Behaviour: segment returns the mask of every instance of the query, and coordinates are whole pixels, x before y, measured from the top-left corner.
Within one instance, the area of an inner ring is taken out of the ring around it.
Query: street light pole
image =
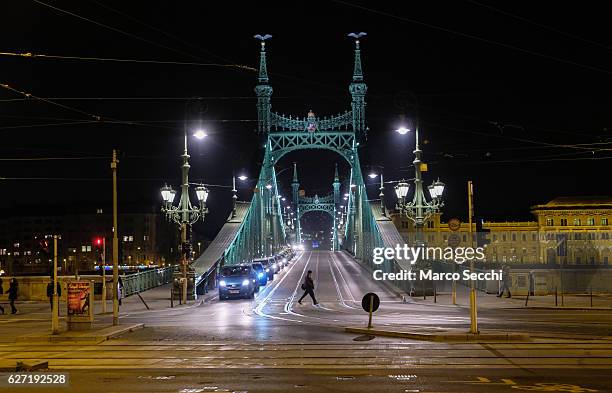
[[[53,239],[53,288],[52,311],[52,334],[59,334],[59,302],[57,290],[58,279],[57,274],[57,242],[58,236],[54,234]]]
[[[195,207],[191,204],[189,193],[189,179],[188,174],[190,167],[188,160],[190,156],[188,152],[187,131],[185,127],[184,140],[184,151],[182,155],[182,175],[181,194],[178,206],[172,206],[176,193],[171,187],[164,185],[161,190],[161,194],[164,202],[162,210],[170,221],[177,223],[180,227],[181,245],[181,282],[182,294],[181,299],[184,304],[187,300],[188,280],[189,245],[188,242],[188,227],[200,219],[203,219],[207,212],[206,206],[206,202],[208,195],[208,189],[202,185],[196,187],[196,195],[199,202],[199,206]],[[194,135],[197,139],[202,139],[207,136],[202,130],[198,130]]]
[[[112,160],[111,164],[113,184],[113,229],[112,227],[113,237],[112,244],[113,248],[112,252],[113,264],[113,325],[118,325],[119,321],[119,310],[118,287],[118,240],[117,207],[117,167],[118,163],[116,150],[113,150]]]

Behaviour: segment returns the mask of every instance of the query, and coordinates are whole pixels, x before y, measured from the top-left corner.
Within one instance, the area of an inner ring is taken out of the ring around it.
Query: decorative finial
[[[349,33],[348,36],[355,39],[355,58],[353,78],[353,82],[359,82],[363,81],[363,75],[361,63],[360,48],[360,43],[359,39],[367,35],[367,33],[363,32],[359,32],[357,33]]]
[[[297,167],[297,163],[295,161],[293,164],[294,168],[293,175],[293,183],[298,183]]]
[[[334,182],[339,182],[338,167],[337,163],[335,163],[335,169]]]
[[[268,34],[262,35],[258,34],[253,37],[261,41],[260,60],[259,72],[258,79],[260,83],[267,83],[268,79],[266,61],[265,45],[265,41],[273,37]]]

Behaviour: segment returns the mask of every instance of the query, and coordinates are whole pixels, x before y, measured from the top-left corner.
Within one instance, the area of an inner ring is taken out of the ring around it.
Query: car
[[[238,264],[240,265],[224,266],[220,269],[219,278],[219,298],[222,300],[227,299],[232,297],[253,298],[259,287],[259,283],[255,272],[250,264]]]
[[[265,286],[267,283],[268,279],[268,275],[265,269],[265,268],[261,262],[257,262],[257,260],[254,260],[251,264],[255,273],[260,286]]]
[[[285,259],[279,254],[278,254],[273,257],[276,264],[277,264],[278,268],[279,271],[283,269],[285,266],[286,259]]]
[[[267,274],[267,280],[271,282],[274,278],[275,270],[272,265],[273,265],[273,262],[268,257],[255,259],[254,258],[253,263],[261,263],[264,269],[264,270]]]

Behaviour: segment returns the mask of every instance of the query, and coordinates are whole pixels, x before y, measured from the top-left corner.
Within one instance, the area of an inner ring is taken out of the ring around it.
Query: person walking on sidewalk
[[[51,310],[53,310],[53,280],[51,279],[47,286],[47,295],[49,299]],[[57,295],[59,299],[61,296],[61,286],[59,280],[57,283]]]
[[[14,303],[18,296],[18,283],[16,278],[12,278],[8,291],[8,297],[10,301],[11,310],[11,314],[16,314],[17,310]]]
[[[506,292],[507,290],[507,298],[511,298],[510,284],[511,284],[510,270],[507,264],[502,269],[502,283],[501,288],[497,296],[498,297],[502,297],[505,291]]]
[[[310,295],[313,301],[314,306],[315,305],[319,304],[318,303],[315,297],[314,290],[314,282],[311,275],[313,271],[309,270],[301,287],[304,291],[304,293],[300,299],[299,298],[298,302],[301,306],[302,300],[306,295]]]

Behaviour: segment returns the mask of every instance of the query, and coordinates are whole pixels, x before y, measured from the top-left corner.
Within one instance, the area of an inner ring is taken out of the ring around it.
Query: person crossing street
[[[301,286],[301,287],[304,291],[304,293],[298,301],[298,302],[301,306],[303,298],[307,296],[305,295],[310,295],[313,301],[314,306],[315,305],[319,304],[318,303],[315,297],[314,290],[314,282],[312,278],[312,272],[313,271],[309,270]]]

